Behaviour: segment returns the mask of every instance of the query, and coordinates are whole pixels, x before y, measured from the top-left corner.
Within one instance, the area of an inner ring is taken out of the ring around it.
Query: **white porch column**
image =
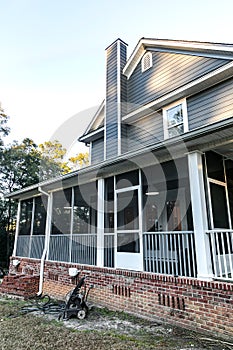
[[[104,265],[104,179],[99,179],[98,182],[98,187],[97,214],[97,266],[99,267],[103,267]]]
[[[190,188],[192,207],[194,230],[196,252],[197,266],[197,277],[200,279],[207,280],[213,277],[210,251],[208,237],[205,232],[208,228],[207,211],[205,195],[203,174],[202,153],[198,151],[195,151],[188,154],[189,177],[190,183]]]
[[[16,256],[17,244],[19,233],[19,228],[20,216],[21,206],[21,202],[19,199],[17,212],[16,225],[16,230],[15,235],[14,246],[12,254],[14,256]]]

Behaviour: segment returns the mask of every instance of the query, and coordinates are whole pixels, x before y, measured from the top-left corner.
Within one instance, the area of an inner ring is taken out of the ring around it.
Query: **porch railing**
[[[174,231],[170,232],[147,232],[143,233],[144,264],[145,271],[172,275],[192,277],[196,277],[197,274],[196,269],[196,257],[194,239],[194,233],[191,231]]]
[[[50,235],[49,252],[48,259],[54,261],[70,262],[84,264],[92,265],[96,265],[97,243],[97,234],[79,234],[67,235],[63,234],[61,235]]]
[[[17,243],[16,251],[16,255],[20,257],[27,257],[31,258],[40,259],[42,255],[44,247],[45,237],[44,235],[33,235],[35,236],[27,235],[21,235],[23,236],[18,236]]]
[[[210,230],[206,232],[209,237],[210,246],[212,263],[213,269],[214,278],[216,279],[233,280],[233,230],[216,229],[214,230]]]

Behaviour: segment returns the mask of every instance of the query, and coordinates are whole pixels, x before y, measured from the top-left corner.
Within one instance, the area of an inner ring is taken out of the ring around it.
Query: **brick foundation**
[[[134,314],[162,320],[176,325],[195,330],[199,329],[216,335],[217,334],[233,339],[233,284],[229,283],[209,281],[201,281],[196,279],[159,275],[142,272],[138,272],[116,269],[102,268],[72,264],[49,262],[45,262],[43,292],[53,297],[63,300],[67,292],[74,287],[74,282],[68,273],[68,268],[72,266],[77,268],[82,271],[81,276],[87,275],[87,284],[93,284],[94,286],[90,293],[90,300],[96,304],[102,305],[114,310],[120,310]],[[20,266],[16,272],[14,267],[10,264],[10,271],[16,273],[21,273],[27,271],[34,275],[38,275],[40,267],[40,260],[21,259]]]

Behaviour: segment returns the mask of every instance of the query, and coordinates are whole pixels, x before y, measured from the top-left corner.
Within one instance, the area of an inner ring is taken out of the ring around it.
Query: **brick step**
[[[8,276],[4,276],[4,278],[1,284],[0,285],[0,293],[11,295],[16,295],[26,297],[33,296],[38,292],[39,284],[39,276],[37,275],[6,275]]]

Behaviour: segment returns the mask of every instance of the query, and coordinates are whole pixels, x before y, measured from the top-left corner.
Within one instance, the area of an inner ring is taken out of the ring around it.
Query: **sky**
[[[119,37],[128,44],[128,57],[141,37],[150,38],[207,41],[227,43],[233,43],[232,17],[233,9],[233,0],[102,0],[0,0],[0,101],[6,114],[10,116],[9,125],[11,129],[10,136],[6,139],[6,143],[11,143],[14,139],[20,142],[26,137],[33,139],[37,144],[54,139],[59,139],[68,150],[75,146],[78,151],[84,150],[76,141],[86,128],[97,106],[101,103],[105,96],[105,48]],[[71,124],[74,117],[81,122]],[[72,135],[68,133],[73,124]],[[65,132],[66,138],[61,138]]]

